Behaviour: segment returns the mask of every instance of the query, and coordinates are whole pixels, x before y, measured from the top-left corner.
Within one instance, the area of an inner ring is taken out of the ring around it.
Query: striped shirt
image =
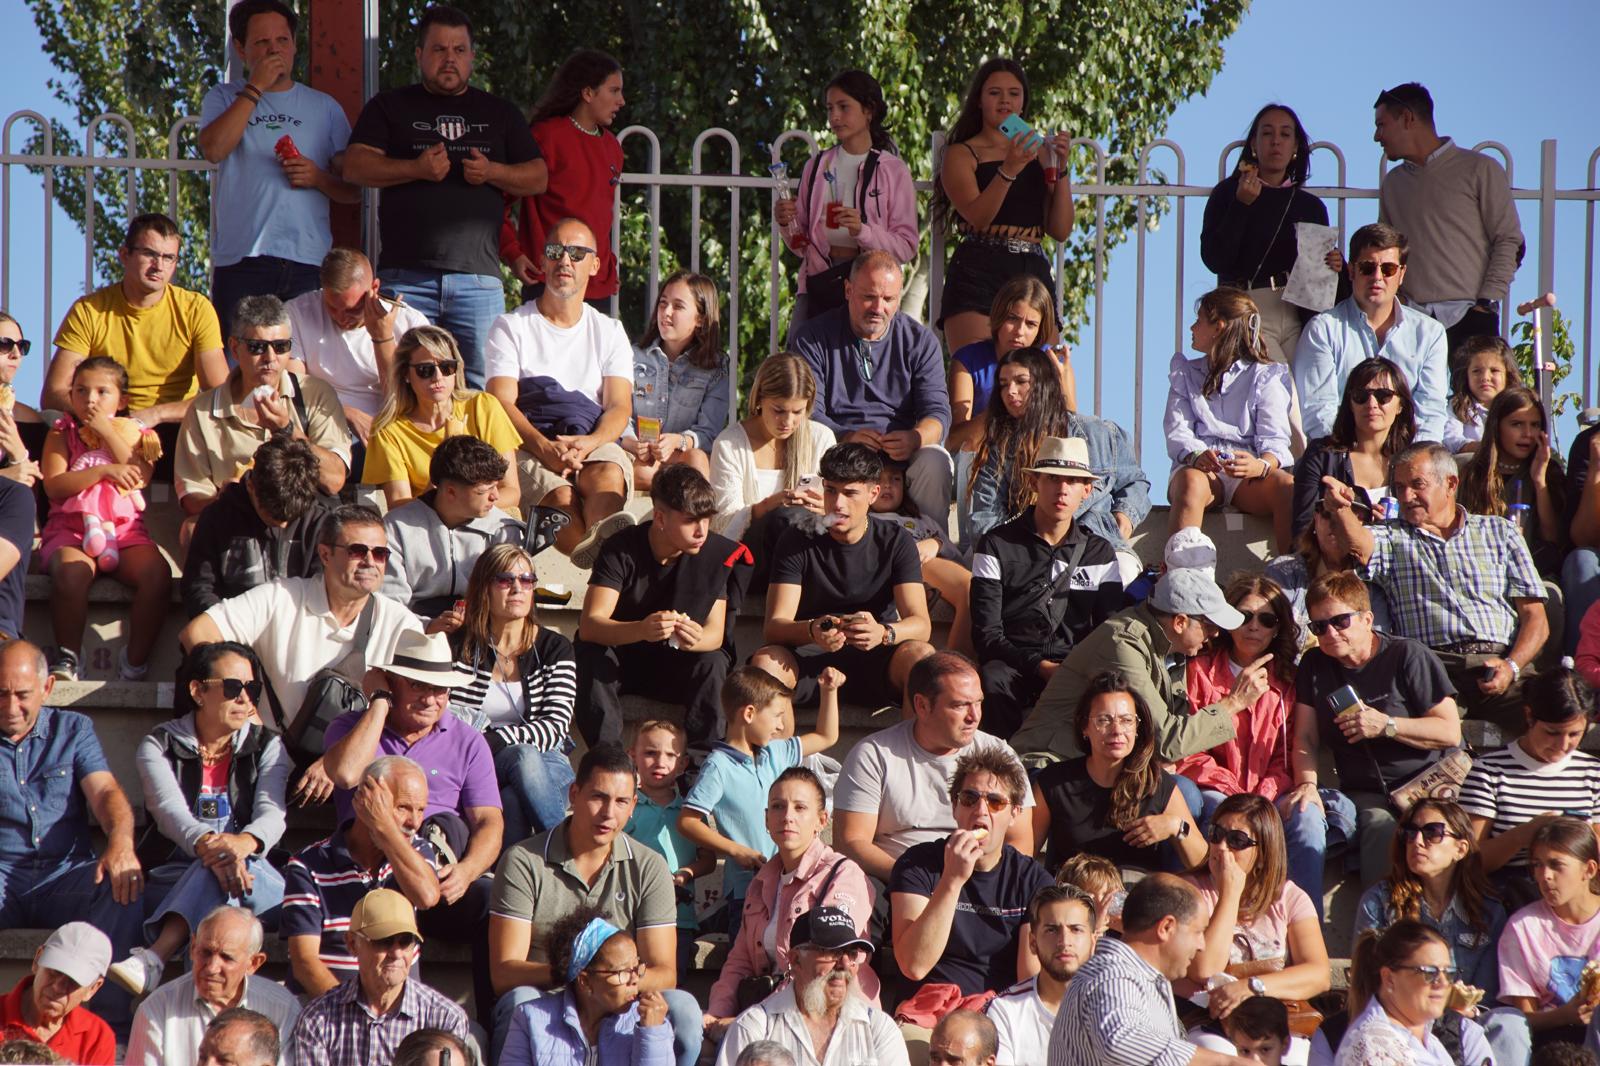
[[[1544,587],[1523,536],[1514,524],[1504,518],[1469,514],[1458,506],[1458,523],[1453,534],[1445,540],[1401,520],[1368,526],[1375,542],[1363,576],[1384,591],[1392,612],[1394,632],[1436,648],[1462,642],[1514,643],[1519,622],[1514,599],[1545,600]]]
[[[319,959],[343,983],[356,973],[356,960],[350,953],[345,937],[354,905],[370,891],[377,888],[399,889],[391,864],[386,860],[372,873],[352,856],[347,841],[348,826],[301,850],[286,863],[284,871],[285,888],[280,915],[279,935],[286,942],[297,936],[319,936]],[[417,835],[411,844],[436,870],[440,864],[433,845]],[[292,992],[304,992],[291,971],[287,984]]]
[[[1184,1040],[1175,1009],[1171,984],[1125,942],[1102,936],[1095,952],[1069,983],[1050,1034],[1047,1066],[1181,1066],[1191,1060],[1198,1048]]]
[[[472,683],[451,691],[451,706],[458,716],[484,733],[495,753],[510,745],[525,744],[541,751],[560,751],[569,736],[577,690],[577,670],[573,646],[567,638],[543,625],[536,631],[533,647],[518,659],[517,666],[520,677],[521,721],[515,724],[491,724],[481,708],[490,686],[495,665],[493,655],[460,655],[456,669],[473,675]]]
[[[361,997],[361,981],[349,980],[310,1001],[296,1022],[291,1038],[288,1060],[298,1066],[386,1066],[392,1061],[401,1041],[420,1028],[441,1028],[453,1034],[469,1049],[475,1046],[469,1033],[466,1014],[459,1005],[413,977],[407,980],[400,999],[391,1010],[377,1016]]]
[[[1540,762],[1524,751],[1519,740],[1504,748],[1484,754],[1476,760],[1462,786],[1459,801],[1469,815],[1491,820],[1490,836],[1498,836],[1547,812],[1569,813],[1590,822],[1600,822],[1600,758],[1578,750],[1553,763]],[[1524,847],[1506,865],[1525,868],[1529,857]]]

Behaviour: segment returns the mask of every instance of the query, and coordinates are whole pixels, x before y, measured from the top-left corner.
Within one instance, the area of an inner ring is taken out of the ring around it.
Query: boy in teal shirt
[[[676,828],[684,800],[677,788],[687,744],[686,732],[677,723],[666,720],[648,720],[639,726],[629,753],[639,775],[640,784],[635,809],[623,832],[663,855],[672,873],[678,904],[677,936],[678,942],[677,964],[680,983],[693,967],[698,924],[693,901],[695,880],[715,870],[715,854],[704,848],[696,849]]]

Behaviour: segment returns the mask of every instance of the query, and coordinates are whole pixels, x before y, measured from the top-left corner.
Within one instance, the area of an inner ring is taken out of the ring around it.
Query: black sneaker
[[[57,647],[52,650],[49,659],[49,674],[58,681],[78,681],[79,657],[77,653],[69,649]]]

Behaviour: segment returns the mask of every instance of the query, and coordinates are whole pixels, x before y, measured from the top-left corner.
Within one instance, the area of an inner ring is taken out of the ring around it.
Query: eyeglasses
[[[1319,637],[1328,632],[1330,626],[1340,631],[1348,630],[1356,617],[1354,612],[1346,612],[1322,620],[1312,619],[1308,621],[1307,627],[1313,635]]]
[[[587,972],[593,975],[603,977],[610,984],[619,986],[642,980],[647,970],[647,964],[640,960],[634,967],[610,970],[590,968]]]
[[[31,349],[31,341],[26,339],[15,339],[7,337],[0,337],[0,355],[10,355],[13,350],[19,351],[21,356],[25,357]]]
[[[1358,271],[1364,276],[1372,276],[1381,271],[1383,278],[1391,278],[1401,269],[1400,264],[1391,261],[1379,262],[1375,260],[1364,260],[1356,264]]]
[[[174,266],[180,257],[175,253],[160,253],[148,247],[140,246],[127,249],[131,254],[143,258],[156,262],[164,266]]]
[[[1384,388],[1365,388],[1352,391],[1349,396],[1353,405],[1364,405],[1374,398],[1380,406],[1386,405],[1399,394],[1396,390]]]
[[[957,797],[961,806],[967,808],[975,808],[982,800],[990,812],[998,812],[1006,810],[1011,804],[1010,798],[1002,794],[991,792],[981,792],[971,789],[963,789],[958,792]]]
[[[385,546],[371,546],[359,543],[337,544],[331,546],[335,549],[342,549],[353,558],[362,559],[370,557],[377,563],[385,563],[391,555],[391,550]]]
[[[852,962],[861,962],[865,956],[865,949],[858,946],[853,946],[840,949],[828,949],[813,947],[807,948],[820,963],[835,963],[839,961]]]
[[[580,245],[565,245],[551,241],[544,246],[544,257],[551,262],[557,262],[565,255],[575,264],[583,262],[589,255],[597,253],[595,249]]]
[[[1429,845],[1439,843],[1447,837],[1457,836],[1450,831],[1446,823],[1441,821],[1427,823],[1422,825],[1412,824],[1407,824],[1401,827],[1401,832],[1409,840],[1420,836]]]
[[[458,365],[457,360],[442,360],[437,362],[409,363],[409,369],[413,371],[423,380],[432,380],[436,375],[441,373],[447,377],[456,375]]]
[[[518,585],[524,588],[532,588],[536,582],[535,576],[529,573],[513,572],[499,572],[494,575],[494,580],[497,585],[504,588],[508,588],[514,584]]]
[[[1264,628],[1276,628],[1279,624],[1280,619],[1277,613],[1269,610],[1263,610],[1256,612],[1241,612],[1243,620],[1240,626],[1247,625],[1253,620]]]
[[[383,938],[361,937],[375,949],[381,951],[387,951],[396,949],[407,950],[418,945],[420,941],[418,937],[409,933],[399,933],[392,936]]]
[[[1231,851],[1237,852],[1249,849],[1257,846],[1258,841],[1242,831],[1233,829],[1225,829],[1218,825],[1214,824],[1207,828],[1206,836],[1209,843],[1222,845]]]
[[[292,339],[287,338],[274,340],[236,338],[233,338],[244,345],[250,355],[259,356],[266,354],[269,348],[278,355],[288,355],[292,350]]]
[[[224,698],[228,700],[237,700],[242,693],[247,694],[251,704],[259,702],[263,689],[263,682],[259,680],[251,680],[247,681],[235,678],[212,678],[202,681],[203,686],[220,685]]]
[[[1120,716],[1098,716],[1090,720],[1089,725],[1098,732],[1105,733],[1128,731],[1137,729],[1138,719],[1130,715],[1122,715]]]
[[[1455,967],[1443,967],[1432,965],[1404,965],[1391,967],[1396,970],[1411,971],[1420,975],[1427,984],[1435,986],[1452,982],[1456,979],[1460,971]]]

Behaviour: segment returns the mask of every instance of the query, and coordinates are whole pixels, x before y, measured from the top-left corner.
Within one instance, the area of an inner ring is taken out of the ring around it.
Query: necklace
[[[597,137],[601,136],[601,130],[598,125],[593,129],[586,128],[573,117],[569,115],[569,120],[575,128],[584,133],[591,136]]]
[[[197,749],[202,765],[207,767],[217,765],[228,755],[231,749],[231,736],[224,738],[218,742],[219,750],[209,750],[197,743]]]

